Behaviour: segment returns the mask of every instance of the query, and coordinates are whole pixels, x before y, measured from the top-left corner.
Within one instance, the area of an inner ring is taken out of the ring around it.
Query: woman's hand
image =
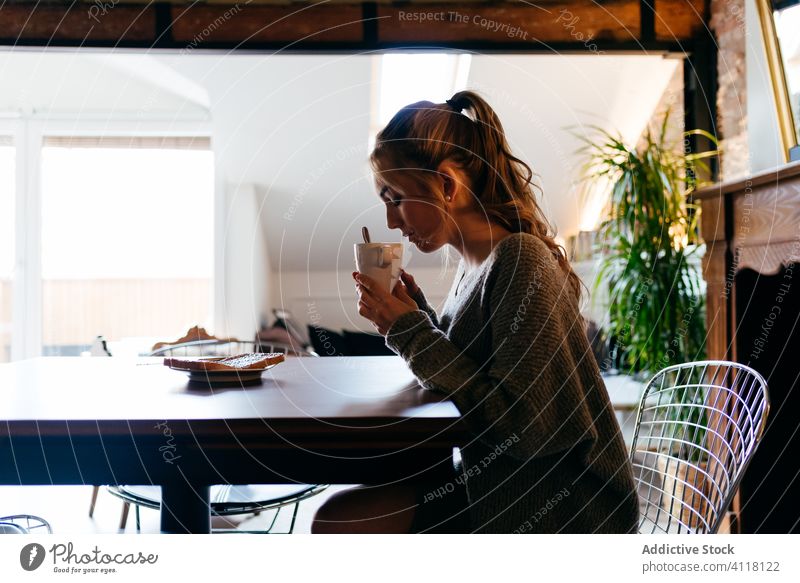
[[[369,320],[381,335],[385,336],[395,321],[404,314],[419,309],[416,303],[409,295],[409,291],[404,281],[398,281],[391,294],[379,286],[376,282],[366,275],[353,271],[353,276],[359,294],[358,313]]]
[[[409,296],[415,296],[419,290],[419,288],[411,274],[409,274],[402,269],[400,275],[401,281],[406,285],[406,290]]]

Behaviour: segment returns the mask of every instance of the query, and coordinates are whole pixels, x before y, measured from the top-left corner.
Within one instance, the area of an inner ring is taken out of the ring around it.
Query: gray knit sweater
[[[463,259],[440,317],[428,304],[421,292],[414,297],[421,309],[402,315],[387,332],[386,345],[405,360],[424,388],[448,394],[460,411],[472,437],[462,448],[463,468],[458,480],[467,482],[470,529],[477,532],[592,533],[624,533],[636,530],[638,511],[637,496],[624,443],[597,365],[588,344],[578,307],[562,270],[544,243],[532,234],[514,233],[498,243],[481,266],[461,279],[465,272]]]

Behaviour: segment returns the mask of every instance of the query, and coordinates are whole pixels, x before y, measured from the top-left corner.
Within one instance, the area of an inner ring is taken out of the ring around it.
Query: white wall
[[[582,314],[588,319],[593,321],[599,326],[603,326],[607,325],[608,319],[608,293],[606,285],[601,285],[598,290],[594,292],[594,285],[600,265],[599,260],[590,259],[577,262],[573,262],[572,266],[576,274],[581,280],[586,287],[584,291],[583,303],[581,309]]]
[[[391,235],[384,229],[383,209],[374,192],[367,161],[372,92],[377,80],[373,78],[371,55],[304,56],[216,55],[187,54],[157,57],[208,91],[217,155],[229,181],[263,184],[266,204],[271,210],[267,235],[272,251],[272,269],[327,269],[333,264],[349,261],[349,245],[365,223],[381,238]],[[580,165],[576,150],[582,145],[573,132],[587,131],[591,123],[617,132],[635,143],[674,72],[676,61],[648,55],[607,56],[588,53],[584,55],[527,56],[517,55],[480,55],[473,58],[467,86],[483,91],[500,114],[513,148],[541,176],[543,208],[565,239],[586,222],[574,185]],[[426,98],[424,86],[418,97]],[[425,267],[437,267],[432,260]]]
[[[0,68],[8,73],[0,105],[10,109],[33,108],[35,114],[55,114],[100,120],[124,117],[136,127],[158,119],[162,134],[177,120],[208,120],[216,159],[215,333],[250,337],[272,307],[288,304],[299,316],[307,311],[308,298],[318,298],[332,327],[363,328],[365,323],[355,313],[355,301],[332,304],[338,293],[337,283],[355,300],[350,274],[352,267],[352,244],[358,240],[361,226],[368,224],[375,240],[399,240],[399,233],[386,229],[383,204],[376,198],[366,158],[374,84],[372,55],[293,56],[242,54],[161,53],[108,55],[85,52],[6,52],[0,52]],[[655,55],[613,57],[589,54],[560,56],[481,55],[474,58],[469,84],[485,91],[500,112],[514,149],[539,173],[544,187],[542,206],[564,238],[585,222],[585,211],[574,189],[577,140],[569,127],[595,123],[633,138],[650,117],[675,64]],[[444,298],[452,278],[439,278],[441,257],[414,253],[407,259],[408,271],[419,275],[434,300]]]
[[[227,184],[258,184],[258,208],[270,264],[259,272],[273,299],[259,314],[255,303],[242,295],[256,284],[242,275],[240,266],[225,274],[225,294],[240,294],[236,301],[227,298],[217,332],[254,329],[262,317],[272,320],[270,307],[288,307],[302,323],[310,323],[309,302],[326,327],[371,330],[370,325],[356,314],[352,280],[352,244],[358,240],[361,226],[368,225],[375,240],[399,240],[399,233],[386,229],[384,208],[374,193],[366,158],[373,83],[370,56],[325,56],[289,57],[187,55],[158,57],[208,91],[218,171]],[[542,206],[564,238],[586,222],[586,211],[574,186],[580,162],[575,153],[581,142],[571,133],[586,124],[600,124],[634,142],[649,118],[676,66],[674,61],[640,55],[621,58],[598,55],[537,57],[499,55],[474,57],[469,85],[483,91],[500,113],[514,150],[532,165],[544,187]],[[437,279],[442,258],[415,253],[408,260],[408,271],[423,274],[434,297],[444,299],[452,278]],[[252,242],[240,235],[238,255],[250,253]],[[251,227],[246,217],[242,228]]]
[[[254,184],[226,184],[226,213],[221,240],[223,265],[221,271],[224,276],[223,296],[217,304],[223,312],[216,315],[217,326],[214,335],[234,336],[243,339],[253,339],[263,314],[268,313],[268,308],[271,304],[268,283],[271,277],[268,250],[260,218],[259,208],[260,196]]]

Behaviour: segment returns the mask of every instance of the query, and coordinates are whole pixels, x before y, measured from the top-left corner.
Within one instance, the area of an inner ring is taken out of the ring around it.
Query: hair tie
[[[456,105],[454,100],[450,99],[446,99],[446,104],[452,108],[456,113],[461,113],[463,109],[463,107],[459,106]]]

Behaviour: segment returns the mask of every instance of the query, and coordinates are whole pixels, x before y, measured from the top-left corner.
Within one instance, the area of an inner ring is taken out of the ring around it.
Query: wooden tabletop
[[[180,475],[209,483],[266,483],[292,481],[352,483],[399,473],[406,475],[444,461],[465,434],[457,407],[439,395],[421,388],[402,358],[388,357],[289,358],[263,374],[261,385],[220,389],[196,389],[188,383],[188,375],[160,365],[160,359],[84,358],[41,358],[0,365],[0,483],[141,483],[162,483],[175,477],[175,466],[180,464]],[[170,464],[164,457],[168,448],[181,457],[179,464]]]
[[[40,358],[0,365],[0,421],[27,420],[126,420],[179,419],[184,420],[321,418],[342,420],[372,418],[378,419],[439,418],[457,419],[459,414],[454,405],[419,387],[413,374],[399,356],[371,357],[290,358],[263,373],[261,385],[218,389],[193,387],[188,381],[188,374],[162,367],[160,358],[121,359],[117,358],[58,357]]]

